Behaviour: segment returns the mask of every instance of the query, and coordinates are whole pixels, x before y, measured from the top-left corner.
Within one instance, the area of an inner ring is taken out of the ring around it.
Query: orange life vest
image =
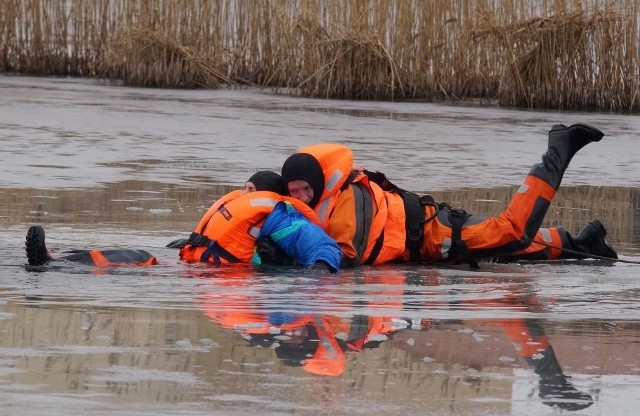
[[[261,226],[266,218],[272,211],[276,204],[283,201],[291,204],[308,219],[316,224],[319,223],[317,216],[307,205],[296,199],[265,191],[259,191],[246,194],[225,195],[222,202],[217,202],[207,211],[190,237],[190,243],[180,250],[180,259],[191,262],[206,261],[214,264],[249,263],[253,257],[255,242],[259,235]]]
[[[316,158],[323,170],[325,182],[325,189],[315,209],[324,230],[338,242],[345,257],[350,260],[351,266],[362,264],[383,264],[399,258],[404,254],[406,238],[404,203],[401,196],[396,193],[384,191],[376,184],[370,181],[362,169],[353,170],[353,153],[348,147],[337,144],[318,144],[299,149],[298,153],[306,153]]]
[[[323,194],[314,210],[318,215],[321,227],[326,228],[330,215],[343,186],[347,181],[353,170],[353,154],[351,150],[343,145],[333,144],[319,144],[300,149],[297,153],[307,153],[314,157],[319,163],[322,169],[325,181]]]
[[[244,190],[243,189],[239,189],[228,193],[224,195],[216,201],[210,207],[200,220],[196,228],[194,232],[201,233],[208,223],[212,215],[224,204],[238,197],[243,194]]]

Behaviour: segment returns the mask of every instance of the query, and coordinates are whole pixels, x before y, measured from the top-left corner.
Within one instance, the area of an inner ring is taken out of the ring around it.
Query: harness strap
[[[471,254],[466,243],[461,237],[463,225],[471,215],[463,211],[454,209],[446,203],[439,204],[429,195],[419,196],[414,193],[404,190],[388,180],[385,174],[378,171],[374,172],[363,170],[370,181],[379,185],[384,191],[396,193],[402,197],[405,211],[406,247],[409,252],[409,262],[421,262],[421,256],[420,252],[424,239],[424,225],[436,218],[440,210],[444,209],[448,210],[448,219],[452,227],[452,242],[447,260],[452,261],[460,259],[468,264],[473,268],[479,268],[478,264]],[[381,233],[364,264],[373,264],[383,246],[384,233]],[[352,182],[359,172],[354,169],[343,186],[343,191]],[[425,219],[425,208],[428,204],[435,208],[434,214]]]
[[[448,211],[448,220],[452,227],[451,247],[447,259],[450,261],[455,261],[459,259],[469,264],[470,268],[479,268],[478,264],[471,254],[465,241],[461,239],[462,228],[466,220],[472,215],[460,210],[456,210],[447,205],[445,207]]]
[[[373,248],[366,260],[365,260],[364,264],[369,265],[373,264],[380,252],[382,248],[384,240],[384,230],[383,230],[378,238],[377,238]]]
[[[214,240],[212,240],[205,235],[196,232],[192,232],[188,240],[188,243],[194,246],[207,247],[200,257],[200,261],[208,262],[211,257],[213,264],[217,265],[221,264],[221,258],[230,263],[239,263],[240,260],[221,246]]]
[[[359,172],[358,170],[352,170],[344,183],[341,187],[341,191],[343,191],[347,189],[353,182],[354,179],[358,176]]]
[[[385,191],[395,193],[402,197],[404,206],[405,213],[406,247],[409,252],[409,262],[421,262],[421,254],[420,252],[424,239],[423,229],[425,224],[433,219],[437,213],[433,216],[429,218],[425,218],[424,205],[435,205],[433,198],[429,195],[419,196],[417,194],[404,190],[393,183],[388,179],[384,173],[378,171],[374,172],[366,170],[363,170],[369,180],[377,184]],[[378,243],[382,246],[382,241],[378,240],[367,262],[375,260],[374,254],[378,255],[380,249],[376,250]]]
[[[423,222],[425,214],[424,206],[420,197],[412,192],[400,191],[399,194],[403,199],[406,218],[405,221],[406,237],[406,241],[405,245],[409,252],[409,262],[421,262],[421,256],[420,252],[424,238],[423,228],[424,224]]]
[[[369,234],[373,218],[373,203],[372,198],[368,190],[363,185],[356,183],[352,184],[355,206],[355,210],[356,228],[352,243],[356,251],[355,265],[359,265],[369,240]],[[372,258],[372,263],[375,259],[370,256],[368,258]]]
[[[384,191],[395,192],[405,191],[396,185],[387,179],[386,175],[383,173],[378,171],[374,172],[365,169],[363,172],[365,173],[369,180],[379,185]]]

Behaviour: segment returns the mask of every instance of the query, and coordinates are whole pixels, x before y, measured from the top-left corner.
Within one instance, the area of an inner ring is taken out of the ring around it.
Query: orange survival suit
[[[395,261],[464,261],[477,268],[476,259],[510,256],[514,259],[548,260],[569,257],[562,249],[576,249],[572,236],[563,228],[539,228],[572,156],[582,147],[592,141],[599,141],[604,134],[593,127],[584,125],[555,125],[549,134],[549,146],[540,163],[534,165],[505,211],[496,217],[477,217],[435,201],[429,196],[420,196],[398,188],[387,181],[383,174],[353,168],[353,153],[345,146],[337,144],[318,144],[301,149],[285,161],[281,172],[285,184],[295,180],[306,180],[314,190],[314,198],[310,204],[318,215],[321,225],[338,243],[344,254],[343,267],[365,264],[380,264]]]

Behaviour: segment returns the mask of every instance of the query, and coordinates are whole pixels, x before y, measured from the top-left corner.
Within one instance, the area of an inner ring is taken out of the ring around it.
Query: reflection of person
[[[339,244],[344,254],[344,265],[377,264],[399,261],[461,261],[476,266],[476,260],[491,258],[548,260],[562,258],[582,258],[593,256],[617,259],[617,254],[605,240],[606,230],[598,220],[590,221],[579,235],[573,236],[563,228],[540,228],[551,201],[573,156],[588,143],[601,140],[604,135],[600,130],[582,123],[569,126],[555,125],[548,134],[548,147],[540,163],[535,164],[504,212],[495,217],[485,218],[475,216],[442,203],[437,203],[429,196],[420,196],[398,188],[389,182],[383,174],[353,168],[353,153],[345,146],[334,144],[313,145],[302,149],[287,159],[282,168],[282,175],[290,195],[308,204],[318,214],[321,225]]]
[[[245,279],[233,279],[231,274],[221,281],[207,281],[202,285],[211,285],[211,289],[201,291],[197,303],[207,318],[225,328],[237,330],[251,346],[271,348],[284,365],[291,367],[299,367],[308,373],[325,376],[341,376],[347,369],[347,355],[378,347],[400,331],[412,330],[425,332],[437,327],[448,332],[446,320],[433,321],[427,316],[419,318],[402,318],[406,300],[407,275],[391,271],[365,277],[362,283],[378,286],[381,290],[358,291],[357,303],[342,292],[316,290],[316,300],[321,299],[323,304],[332,305],[339,304],[340,316],[317,312],[315,302],[305,305],[307,291],[302,288],[300,302],[293,302],[289,305],[279,305],[278,310],[273,310],[275,301],[265,289],[258,291],[254,286],[262,284]],[[483,326],[500,328],[524,362],[539,378],[539,396],[545,404],[568,410],[579,410],[592,405],[593,399],[589,394],[576,389],[567,375],[563,371],[540,319],[527,318],[489,319],[472,319],[463,322],[474,327]],[[503,296],[469,298],[452,306],[457,311],[464,309],[495,308],[501,311],[540,312],[541,305],[539,299],[520,284],[513,284],[512,291]],[[435,286],[450,283],[435,269],[430,269],[430,274],[422,284]],[[422,309],[427,314],[430,306],[437,306],[439,310],[446,309],[446,303],[431,304],[429,299],[425,299]],[[487,284],[489,277],[481,281],[473,280],[476,284]],[[405,341],[398,343],[412,351]],[[363,308],[370,312],[366,315],[361,313]],[[234,290],[226,290],[228,285],[232,285]],[[262,305],[270,305],[266,311]],[[277,300],[282,295],[276,292]],[[460,324],[459,319],[451,323]],[[416,283],[412,281],[411,291]]]
[[[298,366],[310,373],[328,376],[340,376],[346,369],[347,360],[345,353],[353,353],[377,347],[386,340],[391,339],[398,330],[415,329],[426,331],[430,326],[430,320],[423,320],[416,324],[408,319],[397,319],[357,315],[347,322],[343,318],[326,316],[289,317],[295,325],[289,324],[279,328],[288,336],[278,338],[274,349],[277,357],[288,366]],[[539,320],[529,319],[512,319],[510,320],[496,320],[494,323],[503,328],[505,333],[516,347],[520,356],[539,378],[539,396],[545,405],[554,406],[567,410],[579,410],[590,406],[593,402],[591,395],[576,389],[563,371],[547,336]],[[262,336],[257,337],[263,344],[268,337]]]
[[[260,318],[257,314],[221,313],[214,312],[208,316],[213,320],[222,320],[227,327],[239,327],[251,346],[273,347],[277,357],[286,365],[292,367],[300,367],[308,373],[327,376],[340,376],[346,370],[347,360],[345,353],[354,352],[377,347],[397,330],[398,320],[385,317],[374,317],[358,315],[349,320],[337,316],[278,313],[267,314]],[[246,321],[230,319],[227,315],[233,315],[233,318],[251,318]]]
[[[541,321],[536,319],[520,319],[518,320],[506,320],[501,323],[505,331],[518,350],[519,354],[530,368],[539,376],[539,396],[545,405],[554,406],[567,410],[580,410],[590,406],[593,402],[593,398],[588,393],[577,390],[563,371],[548,338],[545,334]]]

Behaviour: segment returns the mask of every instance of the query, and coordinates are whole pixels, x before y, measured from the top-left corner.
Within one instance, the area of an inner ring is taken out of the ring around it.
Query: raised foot
[[[561,136],[574,140],[583,141],[585,145],[590,142],[599,142],[605,135],[602,131],[597,128],[587,124],[581,123],[575,124],[568,127],[563,124],[557,124],[553,126],[549,133],[549,136]]]

